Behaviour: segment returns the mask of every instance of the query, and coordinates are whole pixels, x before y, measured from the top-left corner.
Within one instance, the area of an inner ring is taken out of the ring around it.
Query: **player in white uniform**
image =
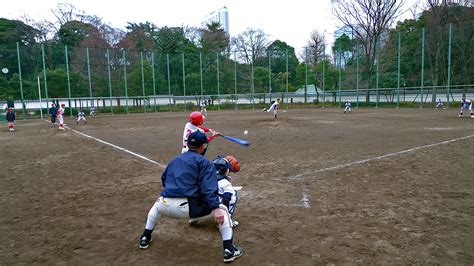
[[[471,118],[474,118],[474,113],[472,111],[472,102],[469,100],[465,98],[462,98],[461,104],[460,113],[458,117],[463,117],[463,110],[465,109],[470,111]]]
[[[263,108],[262,112],[269,112],[273,111],[274,117],[276,119],[277,119],[277,115],[279,107],[280,99],[276,99],[278,100],[274,101],[270,107],[270,108],[266,109],[268,108]]]
[[[65,104],[61,104],[60,107],[57,112],[57,116],[59,123],[59,129],[61,130],[65,130],[64,125],[64,116],[65,108]]]
[[[205,100],[201,100],[200,106],[200,110],[201,114],[205,117],[207,117],[207,112],[206,107]]]
[[[351,111],[351,103],[350,101],[346,101],[345,104],[344,114],[352,112]]]
[[[436,109],[441,108],[445,109],[445,107],[443,101],[441,99],[438,99],[437,103],[436,101],[436,107],[435,107]]]
[[[208,135],[208,140],[211,141],[220,134],[216,131],[212,129],[208,128],[202,126],[204,119],[203,115],[199,112],[198,111],[194,111],[189,115],[188,120],[184,128],[183,134],[182,149],[182,153],[188,151],[187,140],[189,134],[198,130],[204,133],[209,132],[213,135],[209,136]]]
[[[77,116],[77,120],[76,122],[78,125],[80,121],[83,120],[84,120],[85,125],[87,122],[85,116],[86,116],[82,109],[78,112]]]

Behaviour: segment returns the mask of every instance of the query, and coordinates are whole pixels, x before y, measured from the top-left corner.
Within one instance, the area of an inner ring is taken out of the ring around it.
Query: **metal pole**
[[[401,58],[401,34],[399,31],[397,34],[397,108],[400,108],[400,78],[401,72],[400,74],[401,64],[400,65]]]
[[[43,71],[43,75],[44,79],[45,91],[46,105],[48,108],[48,98],[49,100],[48,91],[47,76],[46,71],[45,56],[44,45],[43,43],[41,45],[42,55]]]
[[[359,95],[360,83],[359,66],[360,53],[358,52],[357,52],[356,67],[356,88],[357,92],[356,101],[356,108],[359,108]]]
[[[154,111],[157,112],[156,99],[156,89],[155,70],[154,53],[152,53],[152,77],[153,87],[154,103]]]
[[[201,96],[201,101],[205,100],[203,98],[203,80],[202,65],[202,52],[199,53],[200,59],[200,80]]]
[[[269,87],[269,97],[270,97],[269,99],[270,103],[272,99],[272,95],[271,78],[271,54],[269,49],[268,51],[268,65],[269,63],[268,67]]]
[[[170,112],[172,111],[171,104],[171,86],[170,75],[169,58],[169,54],[165,55],[167,56],[167,72],[168,88],[169,95],[168,98],[169,98]]]
[[[380,40],[378,36],[377,38],[376,45],[376,108],[380,107],[379,106],[379,73],[380,57],[379,55],[380,51],[379,47],[380,43],[379,44]]]
[[[40,78],[41,77],[37,76],[38,92],[39,97],[40,109],[39,107],[40,111],[40,115],[41,119],[43,119],[42,104],[41,94],[40,83]]]
[[[182,64],[183,86],[184,102],[184,109],[185,113],[187,111],[186,106],[187,105],[186,98],[186,90],[185,73],[185,66],[184,57],[184,53],[182,53]]]
[[[68,53],[68,49],[66,44],[65,46],[65,52],[66,68],[67,76],[68,94],[68,103],[70,114],[71,118],[72,116],[71,99],[71,92],[70,75],[69,64]]]
[[[286,108],[288,111],[288,89],[289,83],[288,81],[289,77],[288,60],[288,49],[286,49],[286,98],[287,96]]]
[[[89,49],[90,48],[86,47],[87,64],[88,74],[88,78],[89,92],[91,104],[91,107],[94,107],[94,103],[92,97],[92,88],[91,77],[90,64]]]
[[[304,98],[304,106],[306,109],[307,99],[307,85],[308,69],[308,56],[307,47],[305,47],[305,81]]]
[[[254,111],[255,105],[254,107],[255,103],[255,97],[254,80],[254,75],[253,60],[251,63],[251,82],[252,98],[252,108]]]
[[[109,94],[110,100],[110,106],[111,114],[113,114],[113,108],[112,93],[111,76],[110,62],[110,58],[109,49],[107,49],[107,61],[108,79]]]
[[[126,59],[125,48],[123,51],[123,56],[124,74],[124,79],[125,91],[126,109],[127,114],[129,114],[128,99],[128,92],[127,75],[127,71],[126,67],[127,63],[126,64]]]
[[[217,51],[216,55],[217,69],[217,89],[218,105],[218,109],[220,112],[220,103],[221,105],[220,98],[220,78],[219,71],[220,73],[219,68],[219,54]]]
[[[449,102],[450,93],[451,75],[451,58],[452,34],[452,23],[450,23],[449,26],[449,30],[448,49],[448,68],[447,87],[447,103],[448,109],[450,105]]]
[[[340,45],[341,45],[339,42],[338,49],[338,58],[339,56],[338,63],[338,95],[339,93],[338,102],[338,108],[341,108],[341,99],[342,75],[342,68],[341,49]]]
[[[238,102],[237,93],[237,66],[236,53],[234,50],[234,86],[235,102],[235,110],[237,110],[237,100]]]
[[[420,108],[423,108],[424,94],[424,62],[425,44],[425,28],[422,28],[422,43],[421,68],[421,97]]]
[[[141,74],[142,86],[143,102],[144,113],[146,113],[146,112],[145,89],[144,71],[143,56],[143,51],[140,52],[141,62]]]
[[[17,53],[18,67],[19,71],[20,89],[21,100],[23,113],[23,118],[25,118],[26,114],[26,110],[24,102],[23,85],[21,67],[21,60],[19,48],[19,42],[16,42]]]
[[[322,64],[322,82],[323,98],[323,104],[322,106],[324,110],[325,106],[325,60],[325,52],[326,47],[324,44],[323,48],[324,46],[323,50],[324,52]]]

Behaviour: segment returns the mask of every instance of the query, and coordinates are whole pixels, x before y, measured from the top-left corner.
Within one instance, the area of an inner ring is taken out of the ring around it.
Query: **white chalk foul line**
[[[334,170],[350,166],[366,163],[371,161],[378,160],[403,154],[411,152],[418,150],[429,148],[454,142],[474,137],[474,135],[468,135],[470,136],[461,137],[450,140],[444,141],[437,143],[425,145],[418,147],[401,151],[387,154],[371,158],[353,162],[325,168],[310,172],[312,173],[316,173]],[[295,176],[296,177],[302,176],[302,174]]]
[[[110,146],[117,149],[125,152],[137,157],[154,164],[159,166],[163,168],[166,168],[166,165],[161,164],[144,156],[133,152],[126,149],[113,144],[102,140],[91,136],[66,126],[64,126],[65,128],[70,130],[76,133],[81,135],[99,142]],[[48,122],[50,121],[44,120]]]

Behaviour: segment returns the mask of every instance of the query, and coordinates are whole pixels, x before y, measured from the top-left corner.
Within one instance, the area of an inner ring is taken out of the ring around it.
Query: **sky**
[[[305,0],[283,1],[243,0],[159,0],[152,1],[140,0],[127,1],[119,0],[114,1],[94,0],[16,0],[12,1],[3,1],[0,7],[0,17],[11,19],[18,19],[25,15],[37,21],[44,20],[55,21],[51,10],[56,8],[58,3],[68,3],[85,12],[89,15],[95,15],[102,18],[104,22],[116,28],[124,29],[128,22],[143,22],[150,21],[159,27],[168,26],[184,26],[199,27],[208,14],[226,6],[229,13],[229,29],[231,38],[243,32],[248,28],[259,29],[268,34],[271,41],[278,39],[299,50],[306,46],[313,30],[323,33],[329,43],[333,42],[333,33],[340,25],[331,13],[331,0]],[[406,0],[411,2],[416,0]]]

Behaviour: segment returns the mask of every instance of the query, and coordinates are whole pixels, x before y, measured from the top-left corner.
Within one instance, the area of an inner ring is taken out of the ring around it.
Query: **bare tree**
[[[317,65],[324,57],[325,53],[326,41],[325,35],[316,30],[311,31],[310,39],[308,40],[307,47],[308,51],[307,52],[307,57],[308,55],[307,61],[313,65]],[[306,61],[306,54],[304,54],[300,56]]]
[[[370,81],[374,71],[374,64],[376,57],[376,49],[382,33],[387,30],[401,13],[405,0],[339,0],[333,9],[333,13],[343,25],[351,29],[353,33],[353,37],[359,41],[366,59],[366,67],[367,81]],[[367,91],[366,100],[370,102],[369,94]]]
[[[268,35],[259,29],[255,30],[255,29],[248,28],[247,30],[237,36],[238,37],[233,38],[231,42],[233,47],[234,48],[239,59],[248,64],[253,64],[257,58],[266,56],[266,48],[270,45],[270,41]]]

